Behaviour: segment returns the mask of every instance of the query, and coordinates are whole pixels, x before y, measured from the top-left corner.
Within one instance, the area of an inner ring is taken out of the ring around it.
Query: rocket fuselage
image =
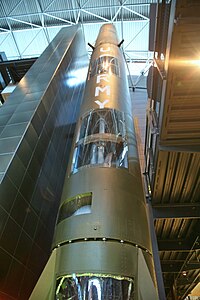
[[[55,275],[57,282],[55,288],[56,299],[91,299],[139,299],[156,300],[157,296],[154,286],[153,264],[150,237],[137,150],[136,139],[133,126],[131,103],[126,75],[124,58],[118,43],[115,27],[110,24],[102,25],[91,59],[85,91],[79,120],[77,124],[70,162],[65,180],[54,239],[53,247],[57,252]],[[144,284],[140,277],[144,277],[146,281],[152,281],[147,289],[152,289],[152,295],[148,290],[148,299],[139,287]]]

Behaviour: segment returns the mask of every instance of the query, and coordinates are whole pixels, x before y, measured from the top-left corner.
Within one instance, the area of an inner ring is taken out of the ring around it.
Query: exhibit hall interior
[[[69,0],[1,0],[0,5],[0,300],[92,300],[200,300],[200,67],[200,0]]]

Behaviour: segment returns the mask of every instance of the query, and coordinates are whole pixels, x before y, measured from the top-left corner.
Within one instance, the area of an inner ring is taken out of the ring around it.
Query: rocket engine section
[[[148,223],[135,136],[131,108],[131,103],[126,75],[124,58],[120,48],[115,28],[112,24],[106,24],[101,27],[91,59],[83,101],[79,120],[77,124],[70,162],[66,176],[55,232],[52,255],[55,256],[52,295],[46,299],[86,299],[103,300],[112,299],[127,300],[131,299],[138,300],[154,300],[158,299],[154,278],[154,269]]]

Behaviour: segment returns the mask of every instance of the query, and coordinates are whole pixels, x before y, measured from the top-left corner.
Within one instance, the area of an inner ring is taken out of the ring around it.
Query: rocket
[[[34,300],[56,299],[99,300],[115,299],[124,300],[156,300],[158,297],[154,273],[154,268],[147,214],[137,150],[136,138],[133,124],[131,103],[125,67],[125,63],[114,25],[108,24],[102,26],[93,49],[79,119],[77,123],[72,148],[57,219],[51,255],[45,268],[29,299]]]

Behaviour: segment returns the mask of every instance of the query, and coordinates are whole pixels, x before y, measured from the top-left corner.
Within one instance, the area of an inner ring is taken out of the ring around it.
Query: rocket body
[[[101,27],[90,62],[86,86],[79,119],[77,124],[71,153],[71,157],[66,175],[54,238],[53,247],[55,253],[53,298],[47,299],[92,299],[96,300],[111,299],[158,300],[154,279],[154,270],[147,216],[140,170],[135,134],[133,124],[131,104],[126,74],[124,57],[119,47],[115,27],[111,24],[106,24]]]
[[[144,260],[149,274],[153,279],[153,268],[150,239],[144,198],[135,136],[131,111],[131,103],[127,81],[124,58],[118,43],[115,27],[110,24],[101,27],[91,59],[83,102],[81,109],[80,118],[76,130],[72,153],[63,192],[54,243],[54,247],[59,247],[60,256],[57,274],[57,291],[58,297],[68,290],[68,297],[81,293],[83,299],[121,299],[136,299],[138,280],[138,261],[139,255]],[[61,281],[65,283],[66,288],[58,288]],[[76,291],[69,292],[72,286],[76,286]]]

